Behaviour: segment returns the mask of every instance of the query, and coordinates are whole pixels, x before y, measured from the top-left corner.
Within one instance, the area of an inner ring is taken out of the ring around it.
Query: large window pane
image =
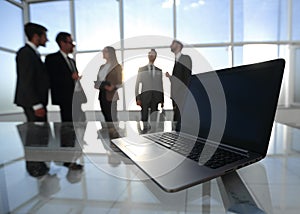
[[[234,47],[234,66],[236,66],[246,64],[255,63],[275,59],[279,57],[279,47],[278,45],[258,44],[256,45],[250,45],[238,46]]]
[[[238,66],[243,64],[243,46],[235,46],[233,49],[233,66]]]
[[[209,48],[198,48],[196,49],[207,61],[213,70],[215,70],[229,67],[230,64],[228,48],[226,47],[213,47]],[[203,65],[199,64],[197,64],[198,60],[195,59],[194,62],[194,69],[193,69],[195,73],[200,73],[196,71],[198,70],[201,71]]]
[[[14,99],[15,90],[16,82],[16,69],[15,54],[12,54],[0,51],[0,57],[1,61],[0,66],[1,73],[0,84],[0,91],[2,92],[0,98],[0,113],[7,113],[18,112],[22,111],[22,109],[17,107],[14,103],[13,105]]]
[[[187,43],[201,43],[224,42],[228,42],[230,38],[230,19],[229,0],[189,0],[184,1],[177,1],[177,37],[181,40]]]
[[[0,43],[0,47],[3,47],[14,50],[18,50],[24,44],[23,35],[24,35],[22,19],[22,13],[21,9],[14,5],[6,1],[0,1],[0,26],[1,30]]]
[[[75,0],[75,14],[77,42],[77,50],[97,50],[102,49],[106,46],[111,45],[115,43],[120,41],[119,20],[119,5],[118,1],[113,0],[113,1],[85,0]]]
[[[234,0],[234,41],[274,41],[283,40],[287,39],[287,7],[286,0],[263,0],[265,1],[257,0]]]
[[[300,40],[300,21],[299,23],[300,17],[300,1],[298,0],[293,0],[292,3],[292,39],[295,40]]]
[[[48,29],[47,35],[49,40],[46,44],[46,48],[39,48],[40,53],[47,53],[54,52],[58,51],[58,46],[55,40],[57,34],[62,31],[69,32],[70,34],[70,9],[70,5],[69,1],[63,0],[61,1],[50,2],[38,3],[34,3],[30,4],[30,21],[35,22],[44,26]]]
[[[173,37],[173,27],[172,4],[165,3],[167,0],[142,0],[144,1],[136,0],[124,0],[124,37],[127,39],[133,37],[150,35],[154,35],[166,37]],[[132,47],[131,44],[127,44],[125,40],[125,47]]]

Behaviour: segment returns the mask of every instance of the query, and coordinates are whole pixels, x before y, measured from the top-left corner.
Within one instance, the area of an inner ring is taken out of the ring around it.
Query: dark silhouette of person
[[[106,151],[106,153],[108,160],[109,165],[113,167],[116,167],[120,165],[122,161],[120,157],[120,150],[110,141],[113,139],[118,138],[124,136],[124,129],[120,128],[116,126],[113,126],[109,129],[103,129],[97,130],[97,139],[100,139],[104,148]]]
[[[58,132],[58,134],[56,131],[56,135],[60,135],[56,137],[60,139],[60,144],[61,148],[74,148],[77,139],[75,131],[75,127],[74,127],[73,123],[69,123],[68,122],[64,123],[55,123],[54,125]],[[74,154],[72,160],[63,163],[63,166],[70,168],[68,169],[74,171],[83,169],[83,167],[81,164],[77,164],[76,161],[77,157],[78,159],[78,154],[77,156],[75,152]]]
[[[44,26],[37,24],[28,22],[24,27],[25,33],[28,40],[22,48],[18,50],[16,57],[17,73],[17,78],[15,95],[14,102],[16,105],[22,107],[26,116],[28,122],[39,121],[47,121],[47,108],[48,100],[49,82],[49,78],[47,73],[46,68],[40,57],[40,55],[37,49],[40,45],[41,46],[45,47],[48,40],[46,34],[47,30]]]
[[[173,121],[178,123],[181,120],[180,115],[180,111],[179,107],[180,107],[183,101],[184,97],[184,91],[185,91],[191,75],[192,71],[192,61],[190,57],[190,56],[182,54],[181,52],[183,48],[183,44],[179,41],[177,40],[173,40],[170,46],[171,51],[175,54],[175,63],[173,69],[172,75],[171,75],[167,72],[166,71],[166,76],[170,79],[171,83],[171,96],[173,107],[174,114],[173,119]]]
[[[34,153],[34,149],[46,149],[51,141],[51,132],[49,123],[45,122],[31,123],[26,122],[28,123],[18,124],[17,127],[19,134],[24,146],[25,155],[25,159],[26,169],[29,175],[37,179],[38,185],[39,195],[45,198],[49,197],[60,190],[59,179],[56,174],[49,174],[50,168],[50,164],[46,157],[42,157],[38,154]]]
[[[17,127],[19,134],[24,146],[26,169],[29,175],[36,178],[38,182],[40,195],[47,196],[48,197],[56,192],[60,190],[59,179],[56,174],[50,173],[51,162],[62,163],[62,165],[68,169],[66,176],[66,179],[71,183],[75,183],[81,180],[83,169],[83,165],[76,163],[76,160],[82,155],[82,151],[81,147],[75,148],[77,140],[73,123],[53,123],[55,138],[52,134],[50,124],[46,122],[28,123],[18,124]],[[83,133],[86,127],[84,123],[80,123],[80,127],[78,123],[76,128],[82,129]]]
[[[156,121],[158,109],[158,104],[161,103],[161,107],[163,107],[164,103],[163,85],[162,78],[162,70],[154,65],[155,60],[157,56],[155,49],[151,49],[148,55],[149,63],[144,66],[139,68],[136,82],[135,89],[136,101],[137,105],[141,106],[141,119],[146,126],[148,120],[149,110],[150,108],[150,121]]]
[[[52,104],[59,105],[60,109],[61,122],[81,121],[85,120],[85,114],[81,110],[81,104],[82,102],[86,102],[86,98],[80,83],[80,77],[76,65],[75,60],[69,57],[68,54],[74,53],[73,52],[75,44],[70,33],[64,32],[59,32],[56,37],[56,41],[60,49],[58,52],[50,54],[46,56],[45,62],[50,78],[50,83]],[[73,105],[73,96],[77,101],[81,96],[83,99],[81,103],[79,102]],[[76,109],[76,113],[72,114]]]
[[[115,51],[113,47],[108,46],[103,49],[103,57],[106,61],[106,63],[101,65],[99,71],[97,75],[97,79],[94,83],[94,88],[99,90],[99,94],[98,98],[100,102],[100,106],[104,117],[106,122],[117,121],[117,101],[119,97],[117,90],[122,84],[122,66],[118,63]]]

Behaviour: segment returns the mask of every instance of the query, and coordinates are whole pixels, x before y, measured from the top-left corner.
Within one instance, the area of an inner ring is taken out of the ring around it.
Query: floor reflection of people
[[[54,123],[54,127],[56,136],[56,138],[59,138],[61,148],[73,148],[75,147],[76,139],[75,127],[74,127],[73,123]],[[69,171],[67,177],[68,178],[70,178],[72,174],[73,176],[77,175],[77,177],[82,173],[83,167],[82,165],[77,163],[77,159],[81,156],[81,151],[78,153],[74,152],[71,158],[65,158],[71,160],[69,161],[64,161],[63,166],[67,167]],[[76,171],[81,172],[79,173],[75,173],[77,172]]]
[[[116,138],[123,137],[124,135],[124,130],[120,128],[118,123],[116,122],[108,124],[110,128],[101,129],[97,131],[98,139],[100,139],[107,154],[109,164],[114,167],[118,166],[121,162],[120,155],[118,152],[120,152],[120,151],[115,145],[111,143],[111,140]]]
[[[47,198],[54,194],[60,190],[59,180],[56,174],[50,174],[50,162],[42,159],[31,157],[31,150],[27,150],[26,148],[33,148],[35,147],[40,149],[43,148],[47,148],[51,139],[51,132],[50,128],[49,123],[45,122],[40,122],[38,123],[26,123],[18,125],[17,128],[18,130],[25,149],[26,169],[29,175],[33,177],[37,178],[38,183],[39,195],[43,197]]]
[[[76,162],[82,154],[81,147],[76,145],[76,137],[74,129],[71,123],[65,124],[58,123],[53,125],[56,130],[54,130],[55,136],[52,136],[51,125],[45,122],[40,122],[38,123],[25,123],[17,125],[17,127],[19,134],[24,146],[26,169],[29,175],[37,179],[39,188],[39,195],[45,197],[49,197],[60,190],[60,184],[59,180],[64,177],[71,183],[75,183],[80,181],[84,167]],[[67,147],[71,149],[62,148],[64,147]]]

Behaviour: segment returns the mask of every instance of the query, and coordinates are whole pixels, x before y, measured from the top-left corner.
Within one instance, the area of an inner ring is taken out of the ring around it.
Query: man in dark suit
[[[26,116],[28,122],[39,121],[47,121],[47,111],[49,84],[49,80],[45,65],[40,59],[40,55],[37,49],[40,46],[46,46],[46,42],[48,41],[46,33],[47,29],[43,26],[33,23],[27,23],[24,27],[26,36],[28,39],[25,46],[20,49],[17,53],[16,59],[17,69],[17,79],[15,96],[14,103],[17,105],[22,107]]]
[[[162,70],[154,65],[154,62],[157,56],[155,49],[151,49],[151,50],[148,54],[149,63],[145,66],[139,68],[136,82],[135,89],[136,101],[137,105],[141,106],[141,119],[144,123],[148,121],[149,107],[150,109],[151,121],[156,120],[158,107],[159,102],[163,108],[164,100],[163,88],[162,77]],[[140,88],[141,85],[141,90]]]
[[[75,44],[70,34],[65,32],[60,32],[56,37],[56,41],[60,49],[58,52],[47,55],[45,62],[50,78],[51,87],[51,94],[52,104],[59,105],[60,109],[61,121],[64,122],[69,122],[73,121],[72,112],[73,95],[76,90],[80,91],[82,88],[76,83],[80,78],[76,66],[75,61],[68,56],[68,54],[72,53],[75,46]],[[79,113],[84,113],[82,112],[76,112]]]
[[[180,109],[183,103],[184,95],[185,97],[184,92],[187,87],[188,82],[192,72],[192,61],[190,57],[181,53],[183,46],[181,42],[177,40],[173,40],[173,41],[170,46],[171,50],[175,55],[175,64],[173,68],[173,71],[172,76],[167,72],[166,71],[166,76],[170,79],[171,83],[171,97],[173,105],[174,114],[173,119],[174,122],[180,122]]]

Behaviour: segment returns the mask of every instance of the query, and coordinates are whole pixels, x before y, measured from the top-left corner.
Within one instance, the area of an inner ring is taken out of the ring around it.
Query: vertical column
[[[124,67],[124,13],[123,0],[117,0],[119,3],[119,14],[120,32],[120,40],[121,62],[123,69]],[[123,111],[126,111],[125,89],[124,84],[122,87],[123,91],[123,95],[122,93],[123,99]],[[123,80],[123,77],[122,78]]]
[[[75,17],[75,7],[74,0],[70,0],[70,16],[71,34],[72,36],[74,41],[76,41],[76,32]],[[73,55],[74,56],[74,60],[76,60],[77,47],[75,45]]]
[[[229,10],[230,14],[230,46],[228,47],[229,65],[230,66],[232,67],[234,64],[234,5],[233,1],[235,0],[230,0],[230,12]]]
[[[176,40],[177,34],[177,26],[176,28],[177,23],[176,16],[177,18],[176,9],[176,0],[174,0],[173,3],[173,25],[174,33],[173,31],[173,36]]]

